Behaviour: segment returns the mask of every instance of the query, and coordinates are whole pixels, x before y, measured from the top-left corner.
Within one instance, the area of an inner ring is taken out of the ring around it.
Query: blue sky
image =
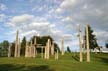
[[[8,40],[12,42],[15,40],[15,35],[17,28],[20,32],[19,36],[20,36],[21,40],[23,36],[26,36],[28,40],[29,40],[31,36],[36,35],[41,35],[39,36],[47,35],[51,35],[58,44],[60,46],[61,42],[60,42],[62,37],[65,37],[65,47],[69,45],[72,51],[76,51],[79,50],[79,46],[77,34],[78,34],[78,24],[80,24],[82,29],[83,34],[84,32],[84,28],[86,23],[87,23],[93,28],[94,32],[94,33],[97,37],[97,42],[98,40],[99,45],[104,47],[105,45],[106,38],[108,38],[108,0],[0,0],[0,42],[2,42],[4,40]]]

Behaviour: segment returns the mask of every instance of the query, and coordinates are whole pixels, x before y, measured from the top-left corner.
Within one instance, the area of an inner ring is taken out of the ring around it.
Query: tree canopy
[[[94,31],[90,26],[89,24],[88,29],[89,41],[89,48],[94,50],[97,46],[98,48],[97,38],[96,40],[96,35],[93,34]],[[86,35],[84,36],[85,42],[86,40]],[[85,33],[86,34],[86,30]],[[85,43],[86,45],[86,41]]]

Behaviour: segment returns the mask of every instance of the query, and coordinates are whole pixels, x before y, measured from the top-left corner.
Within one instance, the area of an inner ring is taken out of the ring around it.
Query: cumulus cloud
[[[20,31],[21,36],[26,36],[30,38],[31,36],[39,34],[42,36],[45,35],[50,35],[56,40],[62,39],[61,38],[64,33],[62,33],[64,32],[60,30],[55,28],[56,26],[56,25],[51,23],[45,18],[41,17],[37,17],[33,15],[27,14],[23,14],[21,15],[15,16],[11,18],[10,19],[7,23],[8,26],[13,28],[15,30],[19,29]],[[11,34],[10,32],[9,34]]]

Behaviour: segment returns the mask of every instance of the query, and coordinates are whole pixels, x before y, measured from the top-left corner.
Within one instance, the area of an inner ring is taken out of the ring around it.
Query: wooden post
[[[11,55],[11,47],[9,45],[8,52],[8,57],[12,56]]]
[[[46,60],[47,56],[47,44],[46,42],[45,51],[44,57]]]
[[[25,57],[27,57],[27,43],[26,41],[25,52]]]
[[[87,53],[87,62],[90,62],[90,56],[89,43],[89,35],[88,31],[89,33],[88,28],[88,24],[86,24],[86,41]]]
[[[21,47],[20,40],[19,38],[18,50],[18,57],[20,57],[20,49]]]
[[[63,48],[61,48],[62,52],[62,55],[64,55],[64,38],[63,36],[61,43],[61,47]]]
[[[55,60],[58,60],[58,48],[57,51],[55,53]]]
[[[33,57],[36,57],[36,50],[35,45],[37,45],[36,38],[36,36],[34,40],[33,52]]]
[[[51,48],[51,55],[54,55],[54,43],[53,41]]]
[[[41,52],[41,57],[43,60],[43,47],[42,45]]]
[[[49,59],[49,55],[50,43],[50,39],[48,39],[47,48],[47,59]]]
[[[82,52],[82,34],[81,29],[79,24],[79,38],[80,50],[80,61],[81,63],[83,59]]]
[[[16,36],[15,47],[14,57],[17,57],[18,55],[18,37],[19,31],[17,30]]]

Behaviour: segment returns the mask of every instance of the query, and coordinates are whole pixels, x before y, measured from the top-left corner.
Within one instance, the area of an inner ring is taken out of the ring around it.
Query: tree
[[[67,48],[67,52],[70,53],[71,53],[71,51],[68,45]]]
[[[50,36],[35,36],[31,37],[33,44],[34,44],[35,37],[36,39],[37,44],[42,44],[42,46],[46,46],[46,42],[47,42],[49,38],[51,41],[51,45],[53,41],[54,41],[52,37]],[[54,43],[54,48],[55,46],[54,50],[58,49],[59,53],[60,51],[60,50],[57,44],[58,43]],[[41,48],[37,48],[37,52],[41,53],[39,52],[41,52]],[[29,42],[30,42],[30,41],[29,40]]]
[[[54,48],[55,46],[54,51],[57,51],[57,49],[60,54],[60,49],[57,43],[54,43]]]
[[[106,43],[106,48],[108,48],[108,43]]]
[[[21,55],[25,55],[25,51],[26,43],[26,37],[24,36],[21,43]]]
[[[1,44],[0,42],[0,55],[3,56],[7,56],[9,44],[8,40],[4,40]]]
[[[9,47],[9,43],[8,40],[4,40],[3,42],[3,46],[4,48],[8,48]]]
[[[15,42],[11,43],[11,56],[14,56],[15,46]]]
[[[89,40],[89,48],[94,50],[97,46],[98,48],[97,38],[96,40],[96,35],[93,34],[94,31],[93,30],[90,26],[88,26],[88,30]],[[86,40],[86,35],[84,36],[85,42]],[[86,34],[86,30],[85,33]],[[85,43],[86,45],[86,41]]]

